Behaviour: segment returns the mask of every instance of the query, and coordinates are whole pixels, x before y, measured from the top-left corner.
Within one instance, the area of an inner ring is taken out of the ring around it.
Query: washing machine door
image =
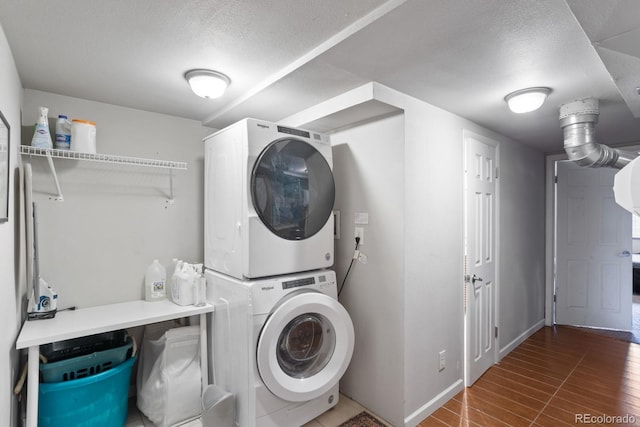
[[[344,308],[337,300],[319,292],[310,291],[293,294],[281,302],[272,312],[267,319],[260,334],[257,349],[257,362],[259,374],[267,388],[275,395],[287,401],[298,402],[311,400],[323,394],[337,383],[346,370],[351,359],[354,345],[354,331],[352,321]]]
[[[335,197],[335,186],[331,168],[323,155],[307,142],[293,138],[284,138],[275,141],[268,145],[259,156],[253,169],[250,183],[252,203],[260,219],[270,231],[282,238],[289,240],[300,240],[309,238],[322,229],[331,215]]]

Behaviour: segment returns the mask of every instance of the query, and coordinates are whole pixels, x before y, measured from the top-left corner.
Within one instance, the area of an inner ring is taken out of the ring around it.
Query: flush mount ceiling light
[[[209,99],[217,98],[223,95],[226,89],[231,82],[228,76],[216,71],[203,69],[196,69],[185,72],[185,77],[194,93],[201,97]]]
[[[516,91],[509,94],[504,98],[512,112],[517,113],[525,113],[533,111],[541,107],[547,96],[551,91],[551,89],[547,87],[534,87]]]

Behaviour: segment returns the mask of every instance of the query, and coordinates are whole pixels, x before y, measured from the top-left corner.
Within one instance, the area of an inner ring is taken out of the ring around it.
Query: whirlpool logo
[[[260,289],[264,291],[269,291],[275,289],[275,287],[273,286],[264,286]]]
[[[256,125],[261,128],[269,129],[269,126],[264,124],[258,123]]]

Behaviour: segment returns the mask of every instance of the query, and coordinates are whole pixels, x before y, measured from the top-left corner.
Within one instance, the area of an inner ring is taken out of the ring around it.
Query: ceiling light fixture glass
[[[549,93],[551,93],[551,89],[547,87],[534,87],[516,91],[509,94],[504,98],[512,112],[517,113],[527,113],[536,110],[541,107]]]
[[[202,69],[195,69],[186,72],[184,76],[188,82],[193,92],[198,96],[209,99],[218,98],[223,95],[227,87],[230,85],[231,81],[228,76],[217,71]]]

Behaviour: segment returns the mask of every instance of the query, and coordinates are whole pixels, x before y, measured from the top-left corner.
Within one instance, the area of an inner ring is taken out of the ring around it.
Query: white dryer
[[[297,427],[311,420],[337,404],[339,396],[338,382],[348,367],[354,349],[354,331],[352,321],[343,306],[338,302],[335,272],[326,270],[251,281],[242,281],[207,269],[206,275],[209,288],[209,301],[215,304],[212,329],[211,346],[213,382],[236,397],[236,425],[243,427]]]
[[[291,128],[253,119],[245,119],[205,138],[205,267],[240,279],[265,277],[330,267],[333,263],[333,243],[334,227],[332,211],[335,197],[335,188],[332,170],[332,150],[328,136],[304,130]]]

